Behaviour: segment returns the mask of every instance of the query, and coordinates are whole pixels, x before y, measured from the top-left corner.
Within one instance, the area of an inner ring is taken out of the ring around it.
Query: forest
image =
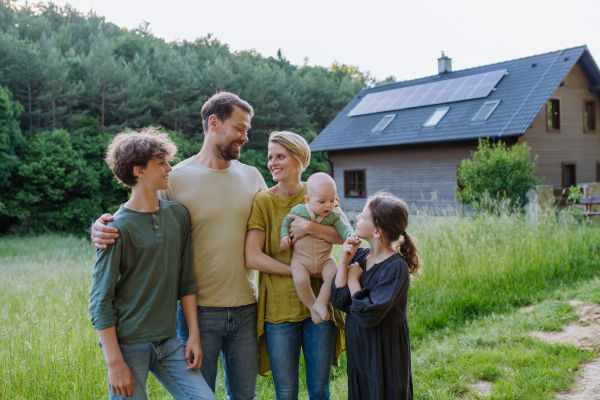
[[[273,184],[266,166],[266,146],[270,132],[277,130],[290,130],[302,135],[310,142],[362,88],[377,84],[370,74],[337,62],[328,67],[290,64],[280,49],[276,57],[266,57],[253,50],[234,52],[210,34],[192,41],[167,42],[153,35],[148,21],[133,30],[119,27],[92,12],[85,14],[69,6],[60,7],[50,2],[18,6],[11,0],[0,0],[0,234],[59,232],[86,234],[91,220],[103,212],[115,210],[127,198],[128,190],[116,184],[102,158],[109,140],[118,132],[157,125],[170,133],[179,146],[178,161],[191,156],[201,148],[203,137],[200,109],[204,101],[218,91],[231,91],[251,103],[255,111],[248,143],[243,149],[241,161],[257,167],[269,184]],[[320,154],[315,154],[306,174],[327,169],[327,163]]]

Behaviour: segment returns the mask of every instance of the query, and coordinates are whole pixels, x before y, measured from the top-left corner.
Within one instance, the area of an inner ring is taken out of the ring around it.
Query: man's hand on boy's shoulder
[[[109,244],[113,244],[118,237],[118,232],[117,228],[107,226],[107,222],[111,221],[114,219],[112,215],[107,213],[99,217],[94,223],[92,227],[91,239],[97,249],[105,249]]]

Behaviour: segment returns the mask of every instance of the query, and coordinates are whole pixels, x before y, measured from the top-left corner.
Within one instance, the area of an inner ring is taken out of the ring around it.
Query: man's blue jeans
[[[256,394],[256,382],[258,371],[257,313],[256,303],[243,306],[237,307],[197,307],[198,321],[203,357],[201,371],[209,387],[214,391],[215,389],[219,355],[221,355],[225,374],[225,385],[229,400],[253,400]],[[177,318],[177,332],[180,339],[186,341],[189,335],[188,327],[180,305],[178,303]]]
[[[185,358],[185,344],[175,335],[163,340],[145,343],[119,344],[125,362],[134,377],[134,389],[133,396],[127,399],[142,400],[147,400],[146,387],[148,375],[150,371],[172,396],[176,400],[216,400],[215,396],[207,384],[199,370],[186,370],[188,364]],[[109,396],[111,400],[124,399],[111,391],[109,381]]]
[[[269,356],[276,392],[276,400],[297,400],[299,389],[299,364],[300,350],[302,346],[306,368],[306,381],[309,400],[330,400],[329,382],[334,351],[336,328],[332,321],[327,321],[315,325],[309,317],[301,322],[266,323],[266,337]]]

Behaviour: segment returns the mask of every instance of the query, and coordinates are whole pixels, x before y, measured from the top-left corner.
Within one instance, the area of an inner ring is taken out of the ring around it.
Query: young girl
[[[344,244],[337,274],[332,284],[331,303],[337,308],[347,313],[346,320],[347,369],[349,389],[348,398],[352,400],[375,400],[379,399],[412,400],[413,396],[407,304],[410,281],[409,273],[416,274],[419,267],[418,250],[413,238],[406,233],[409,211],[405,202],[388,193],[378,192],[369,199],[361,214],[357,218],[356,232],[348,238]],[[359,248],[360,238],[366,240],[371,248]],[[392,245],[398,240],[395,250]]]

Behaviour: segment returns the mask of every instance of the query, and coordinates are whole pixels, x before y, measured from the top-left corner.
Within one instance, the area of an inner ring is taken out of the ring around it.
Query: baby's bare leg
[[[311,313],[311,318],[316,325],[324,321],[323,320],[318,312],[315,311],[313,307],[316,300],[311,285],[309,272],[302,263],[292,259],[291,266],[294,283],[298,294],[302,302],[307,306]]]
[[[337,265],[333,257],[329,257],[329,259],[325,263],[321,274],[324,282],[322,286],[317,299],[313,307],[323,320],[329,320],[328,305],[330,301],[331,286],[333,278],[335,277],[337,270]]]

